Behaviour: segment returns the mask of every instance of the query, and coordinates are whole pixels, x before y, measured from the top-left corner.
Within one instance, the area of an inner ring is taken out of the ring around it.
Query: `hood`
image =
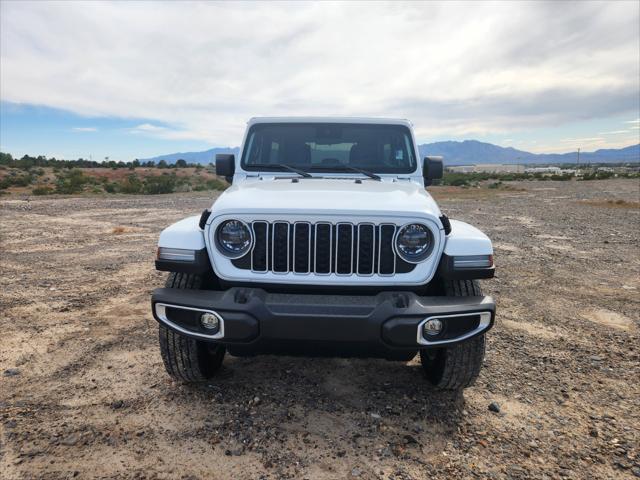
[[[215,202],[212,208],[213,215],[256,212],[275,213],[287,212],[300,214],[309,213],[368,215],[390,215],[409,216],[416,214],[440,216],[439,208],[423,186],[411,181],[386,179],[382,181],[364,179],[358,184],[354,178],[346,179],[311,179],[301,178],[295,183],[291,178],[281,179],[250,180],[237,183],[225,191]]]

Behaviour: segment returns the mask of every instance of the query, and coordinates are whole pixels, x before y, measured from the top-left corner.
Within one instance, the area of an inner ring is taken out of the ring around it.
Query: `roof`
[[[374,117],[359,117],[337,116],[283,116],[281,117],[253,117],[248,121],[248,125],[260,123],[348,123],[363,124],[404,125],[412,128],[411,122],[406,119]]]

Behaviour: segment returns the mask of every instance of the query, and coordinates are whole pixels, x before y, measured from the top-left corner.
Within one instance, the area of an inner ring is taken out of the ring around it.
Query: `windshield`
[[[283,165],[306,171],[354,173],[355,169],[378,173],[413,173],[417,168],[410,130],[405,126],[401,125],[322,123],[304,124],[306,123],[270,124],[253,124],[248,134],[242,156],[241,165],[245,171],[270,171],[270,165],[274,171],[282,171]]]

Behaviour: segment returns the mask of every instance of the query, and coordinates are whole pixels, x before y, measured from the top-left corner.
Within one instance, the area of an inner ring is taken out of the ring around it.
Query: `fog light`
[[[213,332],[218,331],[220,327],[220,320],[218,316],[212,313],[205,312],[201,315],[200,320],[201,325],[206,329]]]
[[[443,323],[440,319],[434,318],[426,321],[423,327],[423,332],[425,336],[433,336],[437,335],[441,332],[443,327]]]

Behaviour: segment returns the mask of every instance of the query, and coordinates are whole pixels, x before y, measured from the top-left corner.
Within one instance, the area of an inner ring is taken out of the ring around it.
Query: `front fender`
[[[461,221],[451,220],[451,232],[447,236],[445,246],[438,269],[439,274],[443,279],[462,280],[469,280],[491,278],[495,275],[495,268],[493,262],[493,249],[491,241],[485,234],[475,227]]]
[[[158,243],[158,247],[194,250],[201,250],[205,248],[204,234],[199,225],[200,216],[192,216],[179,221],[166,228],[161,232]]]
[[[211,270],[204,239],[204,234],[199,225],[200,216],[192,216],[175,223],[166,228],[161,232],[158,243],[158,256],[155,263],[156,269],[162,271],[177,272],[195,274],[203,274]]]
[[[493,249],[491,240],[481,231],[475,227],[462,221],[454,220],[450,220],[451,226],[451,233],[447,236],[444,250],[444,254],[451,256],[482,255],[493,255]]]

